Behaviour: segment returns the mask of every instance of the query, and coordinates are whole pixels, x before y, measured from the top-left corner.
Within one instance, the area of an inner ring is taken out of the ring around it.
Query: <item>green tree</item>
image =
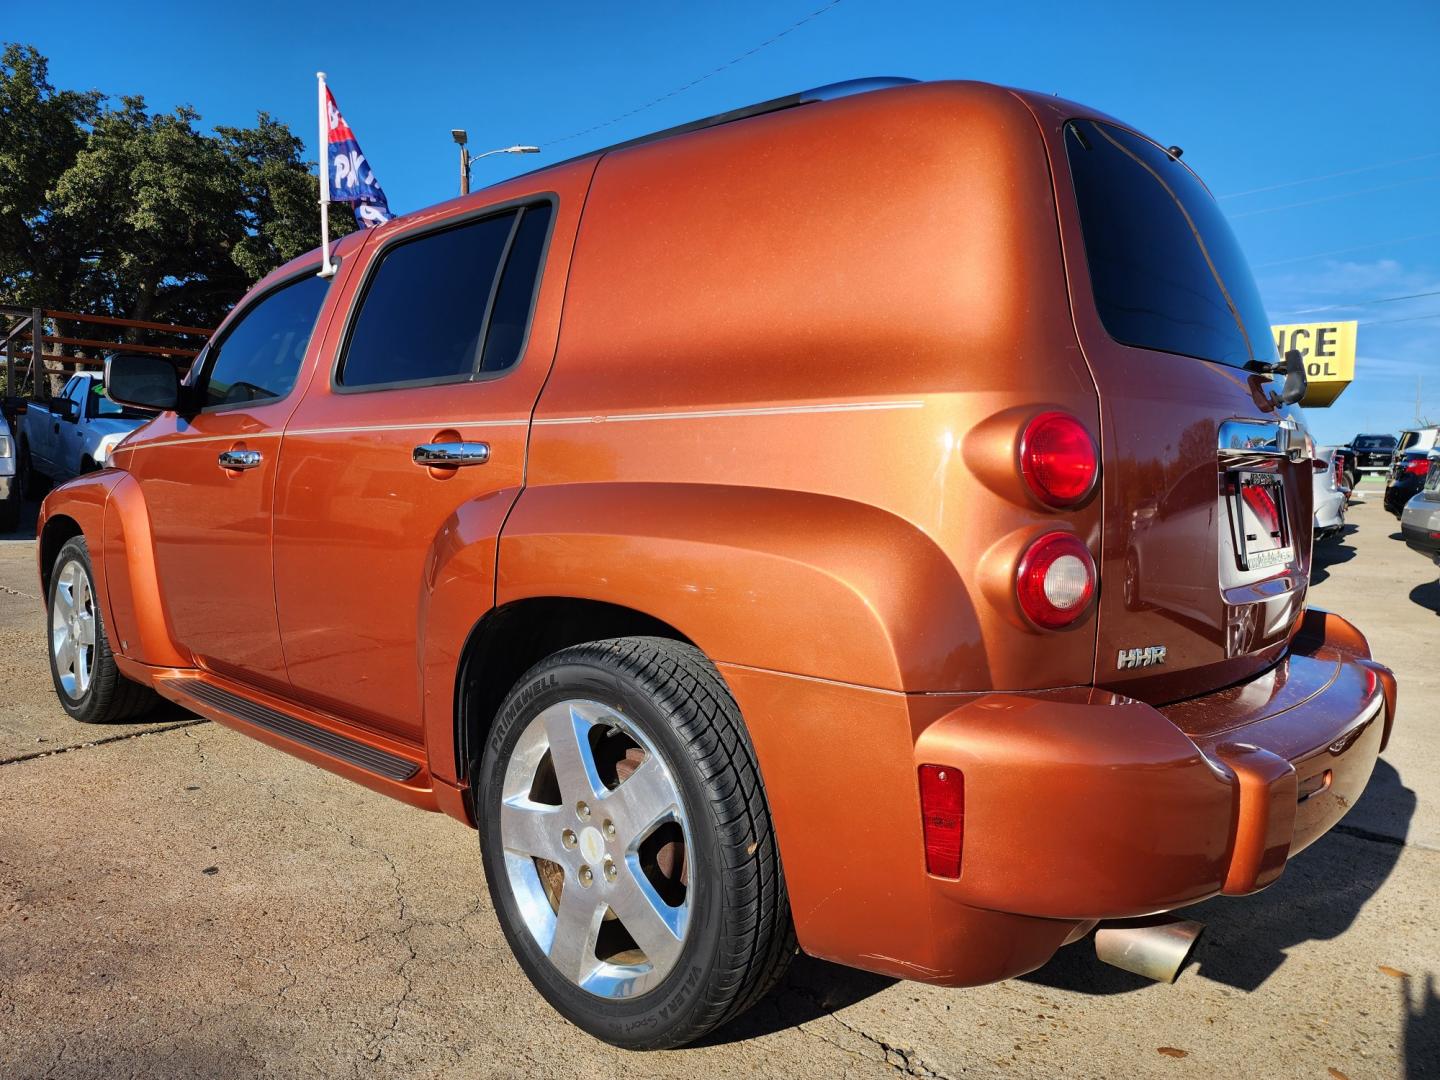
[[[29,46],[7,45],[0,60],[0,300],[152,320],[213,326],[252,283],[280,264],[319,245],[318,180],[303,157],[303,144],[285,125],[260,112],[255,127],[201,130],[199,113],[187,106],[152,114],[141,97],[58,91],[48,84],[45,58]],[[334,214],[336,236],[353,229],[346,215]]]

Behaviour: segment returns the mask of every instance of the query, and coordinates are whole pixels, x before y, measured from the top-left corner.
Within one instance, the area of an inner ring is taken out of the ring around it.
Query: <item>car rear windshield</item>
[[[1215,200],[1188,168],[1154,143],[1115,126],[1086,120],[1067,124],[1066,147],[1080,216],[1095,303],[1107,333],[1122,344],[1242,366],[1251,361],[1275,362],[1277,356],[1267,317],[1242,252]]]
[[[1360,436],[1356,438],[1354,445],[1355,449],[1368,451],[1381,450],[1393,450],[1397,444],[1394,436],[1384,435],[1382,436]]]

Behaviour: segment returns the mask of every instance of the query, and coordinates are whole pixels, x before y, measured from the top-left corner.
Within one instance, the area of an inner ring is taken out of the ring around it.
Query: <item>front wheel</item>
[[[161,700],[149,688],[129,680],[120,673],[112,655],[96,594],[90,558],[84,536],[75,536],[63,545],[53,565],[48,592],[50,663],[56,693],[67,714],[79,721],[93,723],[117,722],[133,718],[153,708]]]
[[[659,638],[624,638],[567,648],[537,665],[511,690],[489,734],[476,786],[482,850],[492,900],[511,948],[530,979],[552,1006],[584,1030],[614,1045],[632,1049],[669,1048],[694,1041],[757,1002],[784,972],[796,947],[777,846],[754,754],[737,707],[715,669],[694,646]]]

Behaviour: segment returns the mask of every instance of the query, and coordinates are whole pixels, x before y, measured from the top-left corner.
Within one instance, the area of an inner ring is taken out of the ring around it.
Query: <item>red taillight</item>
[[[1404,468],[1405,472],[1418,476],[1427,476],[1429,465],[1427,458],[1416,458],[1407,462]]]
[[[1094,594],[1097,576],[1094,561],[1086,545],[1070,532],[1051,532],[1034,541],[1020,559],[1016,581],[1017,598],[1025,616],[1042,629],[1059,629],[1071,625],[1084,614]]]
[[[927,872],[933,875],[951,878],[959,878],[963,841],[963,775],[957,768],[927,764],[919,767],[919,784]]]
[[[1098,452],[1090,434],[1078,420],[1066,413],[1048,412],[1036,416],[1025,428],[1020,441],[1020,466],[1022,474],[1034,495],[1043,503],[1052,507],[1074,506],[1088,496],[1093,489],[1099,470]]]
[[[1344,459],[1340,454],[1336,454],[1333,459],[1334,467],[1334,483],[1336,487],[1344,487]]]

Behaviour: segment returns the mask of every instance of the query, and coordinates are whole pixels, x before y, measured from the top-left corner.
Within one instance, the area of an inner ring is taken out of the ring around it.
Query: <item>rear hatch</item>
[[[1259,295],[1236,240],[1214,200],[1190,169],[1160,146],[1114,123],[1073,119],[1059,129],[1054,157],[1077,332],[1098,389],[1101,407],[1104,519],[1095,682],[1160,705],[1246,680],[1278,660],[1297,625],[1309,576],[1313,483],[1299,411],[1271,397],[1279,383],[1265,371],[1278,357]]]

